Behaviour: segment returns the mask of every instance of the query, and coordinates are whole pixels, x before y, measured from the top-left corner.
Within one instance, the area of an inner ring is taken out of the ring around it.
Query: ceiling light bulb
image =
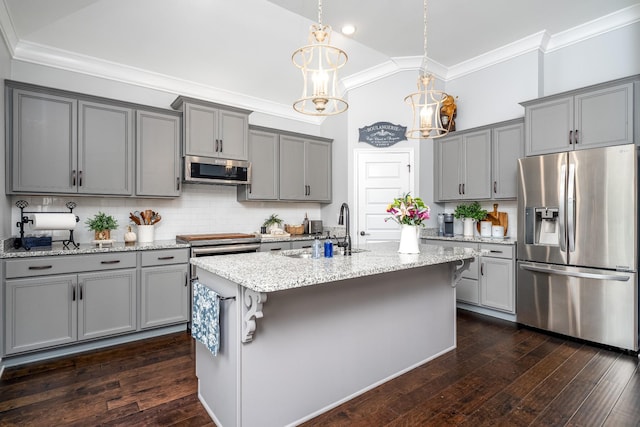
[[[349,36],[354,34],[356,31],[356,27],[352,24],[345,24],[341,29],[342,34],[345,35]]]

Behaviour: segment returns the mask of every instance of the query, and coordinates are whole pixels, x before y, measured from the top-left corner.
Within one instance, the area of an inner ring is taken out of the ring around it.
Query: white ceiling
[[[318,3],[314,0],[0,0],[0,25],[15,59],[59,67],[206,98],[254,109],[288,114],[301,89],[299,72],[291,63],[291,52],[306,43],[310,24],[317,21]],[[534,48],[546,50],[555,47],[553,41],[569,43],[640,19],[640,0],[430,0],[428,7],[428,56],[436,72],[443,78],[450,78],[463,69],[472,68],[499,56]],[[423,2],[418,0],[323,0],[323,22],[334,27],[333,44],[348,52],[349,61],[341,75],[347,89],[362,82],[399,69],[419,67],[423,51]],[[338,31],[345,22],[354,23],[358,30],[353,37],[342,36]]]

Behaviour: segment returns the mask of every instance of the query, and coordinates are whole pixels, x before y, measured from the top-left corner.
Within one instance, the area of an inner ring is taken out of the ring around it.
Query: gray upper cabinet
[[[134,132],[133,109],[93,102],[78,101],[79,118],[77,171],[71,174],[77,173],[77,189],[78,193],[93,194],[128,195],[133,194],[134,179],[133,175],[134,143]]]
[[[493,177],[492,184],[492,198],[497,199],[515,199],[517,196],[517,159],[524,156],[524,123],[522,119],[509,122],[493,127],[492,134],[492,173]]]
[[[7,143],[11,142],[10,148],[12,161],[7,170],[12,170],[11,180],[7,179],[7,193],[18,192],[51,193],[65,193],[77,191],[77,100],[70,98],[16,89],[12,93],[9,89],[6,96],[12,100],[12,120],[5,122],[11,125],[11,129],[7,129]]]
[[[178,197],[181,192],[181,173],[180,154],[181,132],[181,117],[175,114],[136,110],[136,157],[137,161],[136,172],[136,195],[140,196],[161,197]]]
[[[522,103],[525,108],[525,150],[527,156],[558,152],[632,143],[634,142],[634,81],[636,77],[602,84],[562,94],[542,98]]]
[[[248,148],[249,160],[251,163],[251,185],[246,185],[238,186],[238,200],[277,200],[279,196],[279,143],[280,137],[278,133],[273,131],[254,129],[249,129]]]
[[[436,140],[435,146],[436,156],[435,181],[438,185],[436,193],[440,200],[455,200],[470,199],[474,200],[491,198],[491,129],[486,129],[469,132],[459,133]]]
[[[6,194],[61,194],[119,196],[176,197],[180,195],[181,177],[180,151],[181,137],[181,114],[170,110],[164,110],[16,82],[6,81],[6,149],[7,155]]]
[[[280,174],[279,178],[280,200],[330,202],[331,198],[331,143],[324,141],[286,135],[280,135],[279,151]]]
[[[84,101],[41,92],[15,89],[13,93],[11,140],[12,160],[12,180],[9,192],[131,195],[133,191],[133,111],[129,108]]]
[[[178,97],[172,104],[172,108],[183,111],[184,119],[184,154],[193,156],[218,157],[227,159],[248,160],[248,117],[250,111],[220,105],[183,97]]]

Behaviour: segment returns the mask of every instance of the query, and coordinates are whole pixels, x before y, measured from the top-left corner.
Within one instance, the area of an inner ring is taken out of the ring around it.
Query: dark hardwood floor
[[[308,422],[303,426],[430,426],[449,425],[472,426],[640,426],[640,365],[637,357],[540,333],[503,321],[459,310],[458,317],[458,349],[374,389]],[[137,426],[214,426],[197,398],[197,380],[194,373],[194,343],[186,332],[74,356],[7,369],[0,381],[0,426],[83,426],[106,425]]]

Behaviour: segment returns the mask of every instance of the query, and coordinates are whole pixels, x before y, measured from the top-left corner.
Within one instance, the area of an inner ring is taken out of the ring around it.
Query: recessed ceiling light
[[[352,35],[356,32],[356,28],[354,25],[350,24],[345,24],[341,29],[342,34],[347,35],[347,36]]]

